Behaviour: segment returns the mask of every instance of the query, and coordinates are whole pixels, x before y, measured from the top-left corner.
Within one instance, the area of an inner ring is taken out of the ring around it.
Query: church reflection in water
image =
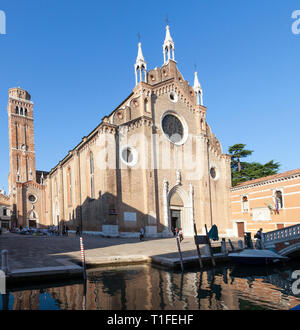
[[[7,295],[3,295],[0,304],[1,309],[28,310],[56,309],[67,310],[202,310],[229,310],[252,309],[288,309],[300,303],[300,296],[293,296],[291,289],[291,270],[280,271],[258,270],[251,275],[242,269],[225,267],[212,270],[188,272],[182,274],[153,268],[146,266],[135,266],[134,268],[130,267],[113,268],[89,271],[86,287],[80,281],[69,283],[59,284],[17,291],[13,289]]]

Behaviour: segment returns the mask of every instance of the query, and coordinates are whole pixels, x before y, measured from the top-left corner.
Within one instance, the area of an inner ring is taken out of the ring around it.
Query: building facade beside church
[[[233,232],[235,236],[243,237],[245,231],[254,234],[261,228],[266,232],[272,231],[299,224],[300,214],[300,169],[293,170],[245,182],[236,186],[231,189],[231,196]]]
[[[6,195],[4,190],[0,189],[0,228],[3,229],[1,228],[7,229],[11,227],[11,213],[10,202],[10,198]]]
[[[135,235],[143,226],[148,236],[170,236],[175,227],[181,227],[186,236],[193,236],[195,221],[198,232],[202,232],[205,224],[210,228],[213,224],[217,224],[220,234],[230,234],[231,224],[230,195],[231,181],[230,156],[223,153],[220,142],[212,132],[206,120],[207,109],[203,104],[203,93],[196,71],[193,86],[186,81],[178,69],[175,59],[175,45],[167,25],[165,40],[163,44],[163,65],[147,71],[147,64],[142,52],[141,43],[138,44],[138,54],[134,68],[136,84],[131,93],[115,110],[105,116],[95,129],[86,136],[57,164],[49,172],[36,170],[35,161],[34,126],[34,105],[28,92],[20,88],[9,89],[8,111],[10,160],[9,187],[9,202],[12,213],[12,224],[19,226],[32,226],[45,227],[49,225],[68,225],[72,230],[79,226],[84,231],[103,233],[107,235]]]

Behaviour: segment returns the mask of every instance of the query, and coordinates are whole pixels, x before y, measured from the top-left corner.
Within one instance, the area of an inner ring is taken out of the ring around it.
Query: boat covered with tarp
[[[273,264],[282,261],[288,260],[288,258],[277,253],[269,250],[250,249],[246,249],[244,250],[239,252],[235,252],[229,253],[229,256],[231,260],[235,263],[242,264],[254,264],[258,265]]]

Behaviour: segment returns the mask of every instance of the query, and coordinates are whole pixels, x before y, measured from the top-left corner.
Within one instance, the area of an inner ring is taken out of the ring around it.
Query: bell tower
[[[9,126],[9,148],[10,172],[8,177],[9,191],[11,194],[16,188],[16,184],[31,181],[36,181],[35,153],[34,138],[33,111],[33,103],[30,94],[26,91],[18,87],[18,88],[9,89],[8,109],[7,107]]]

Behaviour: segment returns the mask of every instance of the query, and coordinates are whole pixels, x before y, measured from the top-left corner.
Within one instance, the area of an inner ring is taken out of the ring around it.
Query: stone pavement
[[[80,262],[80,242],[79,237],[72,235],[68,237],[56,236],[47,237],[29,236],[8,233],[0,236],[0,250],[4,249],[8,250],[9,267],[11,271],[21,269],[65,266],[69,264],[71,259]],[[83,235],[83,239],[87,264],[106,264],[112,261],[119,262],[126,261],[138,262],[145,261],[150,257],[177,258],[179,257],[175,238],[146,238],[143,242],[136,238],[109,238],[93,235]],[[197,256],[197,252],[195,247],[193,238],[185,238],[181,244],[183,257]]]

